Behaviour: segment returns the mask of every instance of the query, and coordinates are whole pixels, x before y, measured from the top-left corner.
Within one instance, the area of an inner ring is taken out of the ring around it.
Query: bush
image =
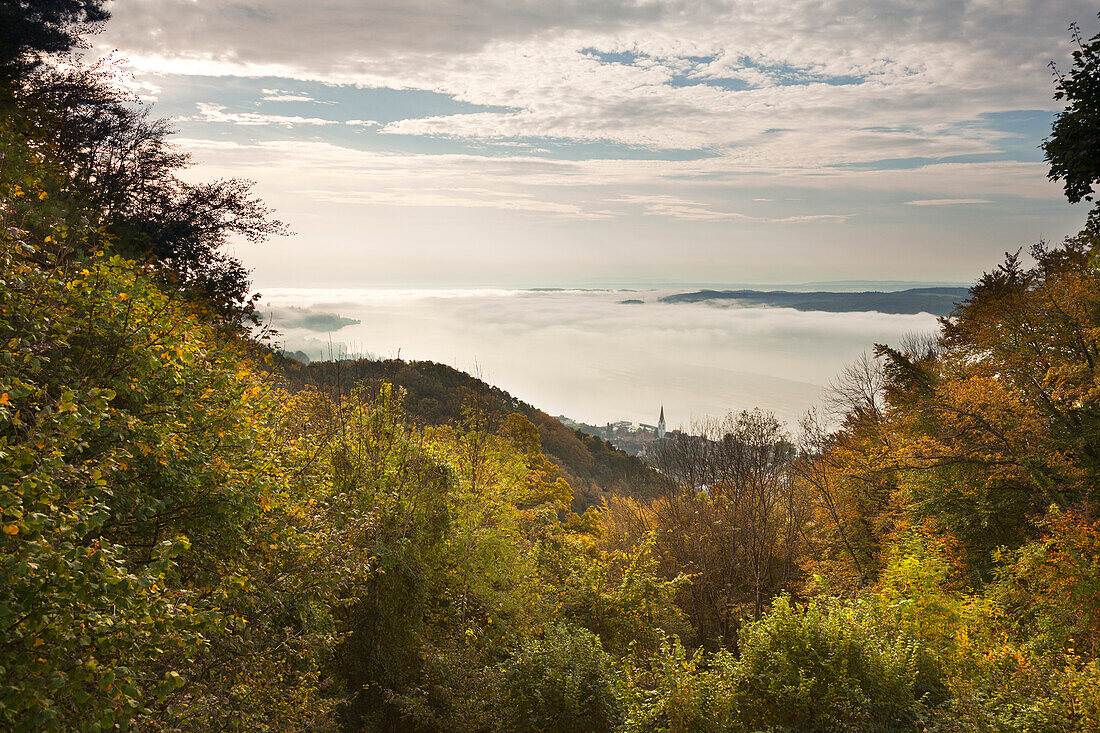
[[[648,658],[645,669],[631,668],[626,685],[626,696],[630,709],[624,727],[630,733],[718,733],[740,730],[735,714],[733,688],[736,670],[736,660],[727,651],[707,656],[701,649],[689,658],[679,640],[675,637],[665,642]]]
[[[1096,694],[1100,681],[1100,663],[1075,660],[1063,665],[1062,660],[1003,643],[986,651],[977,662],[977,669],[968,675],[961,675],[951,680],[952,698],[939,714],[937,730],[943,733],[969,733],[973,731],[996,733],[1077,733],[1100,731],[1100,699]]]
[[[777,599],[771,612],[758,621],[746,625],[741,631],[741,658],[738,665],[735,694],[740,721],[749,730],[773,729],[807,731],[894,731],[918,729],[922,706],[915,693],[920,646],[901,635],[890,639],[859,606],[809,604],[805,609],[794,608],[786,596]]]
[[[616,694],[616,679],[610,656],[603,650],[598,637],[585,630],[565,625],[548,627],[543,639],[527,642],[503,667],[502,708],[507,721],[506,730],[546,733],[551,732],[611,731],[617,726],[621,718],[620,704]]]

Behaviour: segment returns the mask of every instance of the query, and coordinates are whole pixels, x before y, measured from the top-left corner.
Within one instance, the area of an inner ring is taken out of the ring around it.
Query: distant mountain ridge
[[[751,306],[787,307],[803,311],[848,312],[878,312],[892,314],[909,314],[928,313],[939,316],[949,315],[957,303],[966,299],[969,290],[964,287],[929,287],[890,292],[875,291],[847,292],[815,291],[809,292],[737,290],[701,290],[669,295],[659,298],[660,303],[689,303],[726,301]]]

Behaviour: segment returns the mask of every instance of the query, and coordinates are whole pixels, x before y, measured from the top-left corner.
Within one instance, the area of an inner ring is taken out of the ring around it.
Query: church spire
[[[664,413],[662,404],[660,412],[660,415],[657,428],[657,435],[659,440],[664,439],[666,434],[666,425]]]

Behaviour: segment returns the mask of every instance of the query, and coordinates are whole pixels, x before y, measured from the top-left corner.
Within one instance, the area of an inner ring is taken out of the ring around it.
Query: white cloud
[[[505,192],[467,187],[427,188],[420,187],[414,188],[392,187],[379,191],[323,190],[300,190],[293,192],[319,201],[331,203],[360,206],[367,205],[379,205],[403,207],[482,208],[498,209],[578,219],[599,219],[610,218],[607,213],[587,211],[578,205],[537,199],[531,194],[512,194]]]
[[[525,154],[488,156],[466,154],[386,153],[358,150],[320,141],[276,141],[237,143],[190,138],[177,141],[209,166],[217,164],[254,173],[265,171],[292,180],[307,176],[321,176],[332,184],[318,189],[357,191],[396,183],[409,186],[468,187],[474,182],[481,188],[559,191],[562,195],[581,196],[602,203],[610,197],[623,204],[701,202],[676,193],[675,189],[710,189],[724,198],[739,190],[749,200],[766,187],[799,188],[821,191],[931,193],[935,199],[964,198],[974,194],[1058,201],[1062,193],[1046,180],[1046,166],[1041,163],[1000,162],[933,164],[910,169],[876,170],[861,168],[832,168],[824,169],[744,167],[732,155],[684,161],[654,160],[559,160]],[[786,197],[787,204],[798,204],[803,197]],[[668,193],[653,193],[653,188],[670,189]],[[218,151],[216,157],[204,153],[207,148]]]
[[[301,102],[332,105],[336,102],[328,101],[319,101],[307,94],[277,89],[266,89],[262,89],[263,101],[274,102]]]
[[[224,123],[245,126],[278,126],[286,128],[301,126],[319,126],[344,125],[362,127],[374,127],[379,125],[378,121],[354,119],[343,121],[325,119],[250,112],[231,112],[223,105],[201,102],[196,104],[198,115],[183,119],[189,121]]]
[[[233,1],[148,0],[116,5],[107,38],[146,71],[254,75],[276,74],[295,78],[442,92],[460,100],[505,110],[400,120],[384,127],[388,133],[486,139],[529,137],[610,142],[648,147],[725,149],[746,164],[818,166],[904,157],[942,157],[996,152],[1001,138],[992,132],[952,126],[992,111],[1052,107],[1048,60],[1067,56],[1066,24],[1073,19],[1090,20],[1095,9],[1081,0],[993,2],[874,0],[800,0],[762,5],[752,0],[639,0],[463,3],[456,0],[331,0],[308,4],[279,0],[249,7]],[[601,63],[584,49],[641,54],[637,64]],[[682,87],[676,78],[699,82],[740,78],[753,88],[733,92],[705,83]],[[785,86],[794,77],[806,83]]]
[[[229,112],[225,106],[211,103],[198,103],[196,106],[198,110],[198,115],[191,119],[204,122],[225,123],[248,126],[255,126],[276,125],[286,127],[305,125],[321,126],[339,124],[335,121],[317,118],[308,118],[297,116],[289,116],[247,112]]]
[[[434,290],[311,290],[266,289],[264,302],[283,312],[290,306],[303,308],[297,313],[338,314],[361,322],[341,329],[337,336],[349,351],[432,359],[468,370],[479,369],[486,379],[545,410],[595,422],[624,418],[650,421],[662,402],[673,425],[698,417],[759,406],[777,411],[791,426],[841,368],[876,342],[895,343],[907,332],[933,330],[937,321],[930,315],[804,312],[780,308],[715,308],[702,304],[661,304],[655,300],[669,291],[539,292],[494,289]],[[327,355],[328,345],[317,343],[314,330],[285,327],[288,348],[313,348],[313,357]],[[622,305],[624,298],[644,299],[643,305]]]
[[[706,204],[669,195],[630,195],[607,200],[612,203],[620,203],[643,206],[645,216],[660,216],[685,220],[765,224],[823,222],[843,223],[850,218],[852,214],[810,214],[781,217],[756,217],[734,212],[723,211],[708,207]]]
[[[915,200],[904,202],[908,205],[917,206],[942,206],[956,205],[989,204],[994,202],[985,199],[969,198],[956,198],[954,199],[933,199]]]
[[[226,88],[263,90],[268,103],[340,98],[340,107],[294,116],[216,95],[195,119],[234,127],[182,126],[199,163],[188,176],[244,175],[259,181],[259,193],[301,232],[299,245],[273,243],[263,250],[245,250],[259,277],[314,277],[314,282],[383,278],[412,283],[429,271],[451,281],[512,282],[527,276],[566,280],[590,271],[605,276],[677,273],[684,280],[721,272],[776,281],[797,270],[812,278],[967,279],[1008,248],[1070,232],[1084,215],[1070,209],[1032,150],[1024,163],[1019,131],[1033,125],[997,113],[1055,109],[1048,60],[1064,61],[1072,48],[1065,25],[1079,19],[1090,34],[1096,9],[1084,0],[794,0],[764,3],[757,0],[344,0],[240,2],[236,0],[139,0],[117,4],[100,47],[120,49],[141,82],[162,86],[170,104],[188,93],[190,81],[174,74],[251,77],[224,82]],[[966,217],[930,216],[931,206],[967,206]],[[316,256],[295,259],[302,245]]]

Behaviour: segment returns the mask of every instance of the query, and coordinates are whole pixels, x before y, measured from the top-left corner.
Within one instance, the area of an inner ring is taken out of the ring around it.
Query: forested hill
[[[956,304],[966,298],[968,288],[948,287],[926,287],[893,292],[804,292],[737,290],[703,290],[669,295],[661,298],[660,303],[686,303],[720,301],[732,301],[746,305],[757,305],[792,308],[803,311],[848,312],[874,311],[893,314],[913,314],[925,312],[940,316],[947,316]]]
[[[389,382],[406,390],[404,406],[409,416],[425,425],[461,424],[466,418],[462,410],[475,398],[487,409],[493,421],[498,422],[511,413],[520,413],[534,424],[538,430],[543,452],[560,468],[562,475],[574,489],[573,510],[579,513],[610,495],[652,498],[658,491],[662,477],[638,459],[615,448],[608,442],[567,427],[546,413],[471,375],[443,364],[429,361],[379,360],[364,359],[355,361],[315,362],[305,365],[287,359],[284,368],[293,389],[311,386],[327,391],[347,392],[361,385],[373,387]]]

